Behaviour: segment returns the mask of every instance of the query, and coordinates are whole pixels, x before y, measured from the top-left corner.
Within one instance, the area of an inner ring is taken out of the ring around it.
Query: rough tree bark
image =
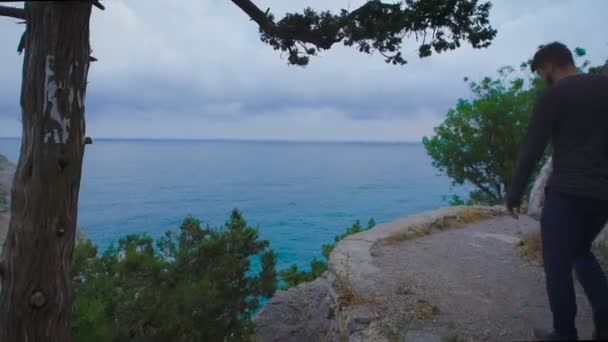
[[[24,4],[27,21],[21,100],[23,127],[21,153],[12,191],[11,220],[1,262],[0,341],[70,341],[70,324],[72,300],[69,277],[76,230],[78,198],[84,149],[85,122],[84,117],[84,103],[90,51],[89,34],[90,2],[30,2]]]

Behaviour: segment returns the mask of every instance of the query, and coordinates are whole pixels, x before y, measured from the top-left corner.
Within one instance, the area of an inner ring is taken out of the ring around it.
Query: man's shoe
[[[577,336],[571,337],[564,337],[557,334],[556,332],[543,329],[534,329],[533,331],[534,335],[538,341],[569,341],[578,340]]]

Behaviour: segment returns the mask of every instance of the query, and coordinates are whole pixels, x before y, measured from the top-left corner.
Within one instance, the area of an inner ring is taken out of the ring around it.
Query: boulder
[[[330,282],[323,276],[311,282],[303,284],[285,291],[277,291],[273,297],[256,315],[254,319],[256,326],[256,334],[258,339],[265,342],[274,341],[280,342],[319,341],[325,340],[329,332],[332,312],[332,301],[330,293]]]

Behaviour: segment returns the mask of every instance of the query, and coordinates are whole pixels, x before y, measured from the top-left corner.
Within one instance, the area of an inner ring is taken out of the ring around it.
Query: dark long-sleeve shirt
[[[556,191],[596,199],[608,200],[608,76],[579,74],[564,78],[545,90],[539,97],[523,144],[514,174],[507,200],[508,204],[518,205],[529,178],[549,141],[553,144],[553,171],[547,186]]]

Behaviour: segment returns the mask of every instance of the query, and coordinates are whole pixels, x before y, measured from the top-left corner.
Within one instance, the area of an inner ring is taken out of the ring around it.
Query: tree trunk
[[[84,148],[85,123],[84,118],[84,101],[90,53],[89,36],[89,23],[91,4],[87,2],[38,2],[30,1],[25,4],[27,21],[21,102],[23,127],[21,153],[12,191],[11,219],[2,257],[2,290],[0,300],[0,341],[70,341],[70,328],[72,297],[70,274],[77,219],[77,208]]]

